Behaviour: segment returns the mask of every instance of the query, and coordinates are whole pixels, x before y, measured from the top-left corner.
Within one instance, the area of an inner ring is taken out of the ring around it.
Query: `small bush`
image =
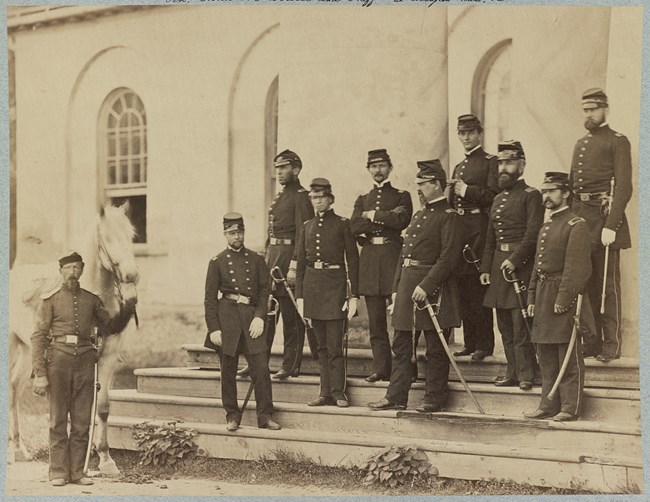
[[[392,488],[408,484],[412,486],[419,481],[428,481],[430,475],[437,475],[437,469],[430,464],[426,453],[412,446],[399,447],[391,446],[368,458],[361,470],[366,473],[363,484],[370,485],[376,485]]]
[[[176,469],[183,464],[195,458],[200,452],[194,438],[198,433],[193,429],[182,429],[176,427],[177,421],[172,421],[159,425],[155,425],[145,422],[135,425],[132,435],[136,442],[140,453],[139,465],[162,466],[172,467]]]

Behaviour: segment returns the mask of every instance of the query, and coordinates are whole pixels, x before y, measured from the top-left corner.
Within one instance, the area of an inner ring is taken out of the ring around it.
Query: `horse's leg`
[[[120,475],[120,472],[110,454],[107,433],[107,422],[109,414],[109,401],[108,392],[111,387],[117,362],[116,352],[119,347],[119,334],[108,338],[105,343],[98,367],[98,377],[101,387],[97,397],[97,423],[93,443],[99,456],[99,469],[102,474],[111,477]]]
[[[29,378],[30,367],[28,363],[29,355],[28,349],[12,331],[9,337],[10,370],[9,393],[9,406],[10,410],[9,423],[9,432],[8,463],[14,463],[16,460],[21,461],[28,461],[32,459],[31,455],[24,444],[20,436],[19,419],[19,396],[22,382]]]

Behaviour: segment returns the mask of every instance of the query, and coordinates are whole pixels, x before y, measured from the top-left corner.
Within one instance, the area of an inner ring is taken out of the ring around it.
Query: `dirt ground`
[[[109,478],[96,477],[94,486],[81,486],[70,484],[63,487],[52,487],[49,482],[47,462],[19,462],[6,466],[6,486],[5,495],[10,496],[51,496],[55,495],[68,496],[104,496],[108,495],[131,496],[231,496],[335,496],[368,495],[367,491],[358,490],[358,493],[311,485],[305,486],[267,485],[253,483],[231,483],[206,479],[184,478],[157,480],[142,484],[119,482]]]

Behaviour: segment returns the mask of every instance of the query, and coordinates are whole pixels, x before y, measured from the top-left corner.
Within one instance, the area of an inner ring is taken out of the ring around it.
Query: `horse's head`
[[[126,213],[128,208],[128,202],[119,207],[109,205],[102,207],[97,231],[98,257],[103,269],[110,275],[122,303],[133,304],[137,302],[136,286],[139,276],[133,250],[132,240],[134,235],[134,229]]]

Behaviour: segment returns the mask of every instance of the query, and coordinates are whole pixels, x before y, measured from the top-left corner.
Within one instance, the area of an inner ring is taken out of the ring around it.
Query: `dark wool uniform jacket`
[[[448,198],[451,206],[455,209],[465,212],[460,219],[463,226],[463,244],[469,244],[477,258],[481,258],[483,252],[488,223],[488,214],[495,195],[500,191],[498,185],[498,164],[496,156],[487,153],[480,147],[465,155],[465,159],[455,166],[452,178],[462,180],[467,186],[464,197],[455,194],[453,187],[450,187]],[[474,264],[469,263],[463,258],[459,263],[458,272],[465,275],[469,274],[473,275],[478,273]],[[473,214],[469,211],[480,209],[479,214]]]
[[[101,300],[97,295],[82,288],[71,290],[62,285],[52,291],[42,296],[36,314],[36,323],[35,330],[31,337],[32,351],[32,363],[35,376],[46,376],[45,351],[52,342],[53,337],[65,335],[74,335],[78,337],[77,347],[54,342],[57,349],[75,355],[80,355],[94,349],[92,342],[93,328],[98,327],[104,336],[120,332],[124,329],[131,316],[132,311],[123,310],[115,317],[111,319]]]
[[[269,208],[268,235],[266,246],[266,262],[269,268],[279,267],[286,278],[291,260],[295,258],[295,244],[303,224],[314,216],[314,211],[307,192],[301,185],[298,179],[285,185],[275,196]],[[272,281],[271,286],[274,293],[278,296],[287,296],[283,286],[278,286]],[[293,244],[284,244],[270,245],[270,238],[287,239],[293,241]]]
[[[350,229],[349,219],[335,215],[334,210],[330,209],[322,214],[318,214],[303,225],[297,244],[296,297],[304,299],[304,316],[311,319],[322,320],[344,319],[348,314],[342,309],[348,297],[348,280],[350,285],[350,296],[358,297],[358,281],[359,261],[358,250]],[[338,265],[339,269],[314,268],[316,262],[332,265]]]
[[[574,216],[569,207],[553,214],[544,224],[539,233],[535,258],[535,265],[528,289],[528,304],[535,304],[533,325],[531,341],[535,343],[565,343],[569,342],[574,322],[577,295],[583,291],[591,274],[591,259],[589,229],[584,219]],[[564,307],[572,307],[564,314],[554,314],[554,304]],[[583,300],[583,309],[589,302]],[[539,280],[539,273],[546,280]]]
[[[350,226],[353,234],[362,248],[360,256],[359,285],[359,294],[367,296],[390,296],[392,292],[392,284],[402,242],[401,233],[409,224],[413,211],[412,201],[409,191],[395,189],[388,181],[381,187],[376,186],[368,193],[357,198],[350,221]],[[389,243],[379,244],[371,244],[371,237],[383,237],[388,239]],[[376,211],[372,221],[360,215],[365,211]]]
[[[460,308],[457,288],[452,272],[461,257],[462,239],[458,224],[460,216],[449,205],[448,200],[442,199],[431,203],[416,213],[405,233],[403,246],[394,278],[393,291],[397,293],[392,320],[392,325],[396,330],[409,331],[413,329],[413,302],[411,298],[416,286],[420,286],[427,294],[432,304],[440,301],[438,320],[443,329],[460,325]],[[416,312],[415,328],[419,330],[433,330],[434,326],[427,309]],[[430,266],[404,266],[407,259],[423,262]]]
[[[590,231],[593,245],[601,245],[601,232],[603,227],[617,232],[615,242],[611,245],[611,249],[625,249],[631,247],[631,239],[627,220],[625,214],[625,208],[632,195],[632,171],[630,143],[626,137],[605,125],[589,133],[578,141],[574,149],[569,180],[570,186],[574,194],[570,204],[572,212],[586,220]],[[579,201],[579,194],[610,193],[611,177],[616,178],[611,212],[605,216],[607,201],[597,198],[587,201]]]
[[[254,317],[266,320],[267,303],[270,292],[270,279],[269,270],[262,256],[242,246],[238,252],[228,248],[212,259],[209,264],[206,278],[204,303],[205,311],[205,318],[208,330],[204,346],[216,350],[220,349],[209,340],[209,333],[222,330],[222,350],[225,355],[234,357],[241,337],[245,348],[250,355],[267,351],[266,331],[256,339],[250,338],[249,327]],[[219,293],[241,294],[251,298],[251,303],[247,305],[221,296]]]
[[[481,263],[481,273],[490,273],[490,284],[484,298],[484,306],[491,308],[512,309],[520,309],[513,285],[505,281],[500,267],[507,258],[515,267],[515,274],[524,286],[528,284],[533,266],[532,261],[535,250],[537,235],[542,224],[544,211],[541,194],[537,189],[530,187],[520,178],[512,188],[501,192],[496,196],[491,207],[485,247]]]

